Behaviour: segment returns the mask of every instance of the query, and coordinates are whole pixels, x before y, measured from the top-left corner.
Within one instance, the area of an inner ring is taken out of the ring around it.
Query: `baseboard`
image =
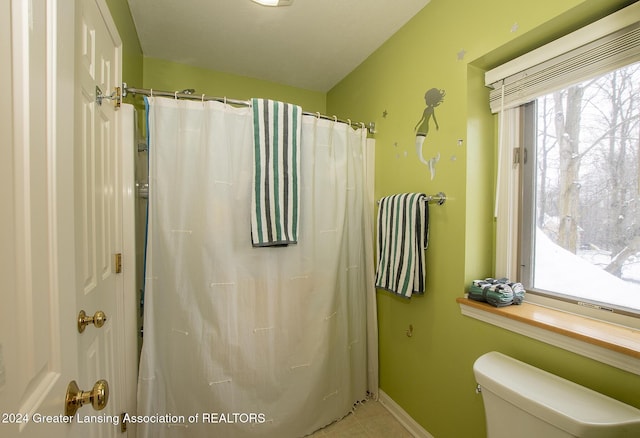
[[[412,434],[416,438],[435,438],[419,424],[399,405],[384,392],[383,390],[379,389],[378,401]]]

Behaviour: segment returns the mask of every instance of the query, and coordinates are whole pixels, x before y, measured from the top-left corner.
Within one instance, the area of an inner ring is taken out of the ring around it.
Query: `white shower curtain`
[[[298,244],[281,247],[253,248],[251,242],[252,125],[251,108],[235,108],[221,103],[148,98],[150,182],[143,345],[138,388],[138,435],[144,437],[301,437],[346,415],[358,401],[377,391],[377,343],[372,235],[372,176],[367,170],[367,143],[364,129],[355,130],[345,124],[303,115],[300,155],[300,230]]]

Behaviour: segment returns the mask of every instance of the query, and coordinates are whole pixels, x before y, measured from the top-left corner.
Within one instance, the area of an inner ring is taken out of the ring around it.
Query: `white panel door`
[[[0,234],[2,251],[0,258],[0,437],[79,437],[81,431],[72,424],[64,423],[64,401],[67,385],[77,374],[77,345],[74,331],[75,287],[73,233],[73,116],[68,98],[73,95],[73,27],[73,10],[67,9],[66,0],[13,0],[0,2],[0,76],[4,91],[0,104]]]
[[[121,436],[117,418],[124,409],[125,393],[122,362],[124,347],[122,300],[124,284],[116,263],[116,255],[122,253],[122,192],[120,188],[121,157],[118,145],[119,122],[113,99],[97,100],[98,94],[110,95],[120,83],[121,43],[110,16],[104,0],[76,0],[76,109],[75,118],[76,134],[75,151],[75,223],[77,298],[76,311],[83,311],[90,317],[101,311],[107,316],[103,326],[89,325],[78,335],[79,358],[78,385],[87,391],[99,379],[105,379],[110,387],[110,399],[105,409],[97,412],[90,407],[81,409],[79,418],[98,416],[104,419],[103,423],[92,424],[88,429],[102,437]]]
[[[123,312],[123,280],[114,272],[113,254],[122,251],[122,181],[118,172],[120,155],[117,149],[117,119],[109,100],[100,109],[95,103],[95,84],[108,94],[120,80],[121,43],[103,0],[10,0],[0,2],[0,77],[5,88],[0,104],[0,358],[0,437],[51,438],[90,436],[121,436],[118,415],[123,409],[123,328],[120,322]],[[75,379],[82,390],[89,390],[98,379],[107,379],[111,387],[110,401],[103,411],[94,411],[91,406],[82,407],[74,419],[64,416],[65,396],[69,382]],[[107,323],[99,330],[90,325],[81,335],[77,328],[77,315],[81,308],[92,314],[99,309],[107,313]],[[80,72],[91,66],[93,88],[89,87]],[[104,421],[100,423],[82,422],[85,416]]]

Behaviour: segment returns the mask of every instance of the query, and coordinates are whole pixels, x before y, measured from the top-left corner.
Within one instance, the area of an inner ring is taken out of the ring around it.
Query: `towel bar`
[[[426,195],[425,202],[430,203],[435,203],[438,205],[443,205],[446,201],[447,198],[445,193],[443,192],[438,192],[437,194],[433,195]],[[380,201],[380,200],[376,201],[379,205]]]

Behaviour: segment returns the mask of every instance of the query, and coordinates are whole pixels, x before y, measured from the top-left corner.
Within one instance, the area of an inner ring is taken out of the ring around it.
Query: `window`
[[[522,127],[522,136],[526,154],[522,180],[521,279],[526,289],[592,308],[640,316],[640,63],[633,63],[605,74],[539,97],[525,106]]]
[[[640,328],[640,1],[603,19],[485,73],[485,84],[494,89],[489,93],[492,112],[499,114],[498,174],[496,188],[496,275],[516,278],[524,283],[531,301],[629,326]]]

